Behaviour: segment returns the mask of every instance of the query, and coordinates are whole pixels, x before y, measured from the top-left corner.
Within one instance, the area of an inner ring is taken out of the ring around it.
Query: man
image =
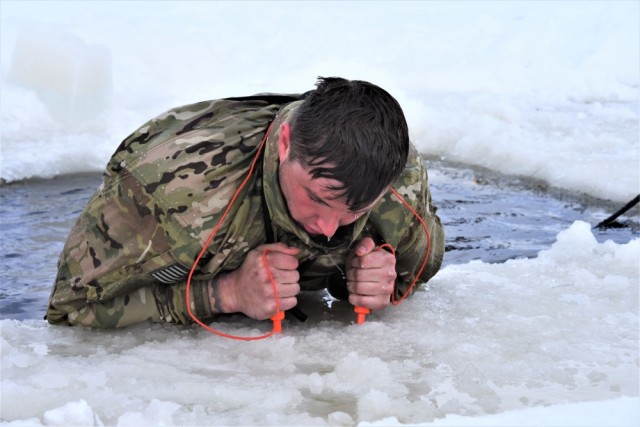
[[[301,96],[269,95],[208,101],[173,109],[146,123],[122,142],[107,166],[102,183],[72,229],[59,260],[58,271],[45,318],[51,323],[79,324],[97,327],[119,327],[148,320],[155,322],[192,323],[187,304],[199,320],[211,320],[219,313],[242,313],[254,319],[264,320],[276,314],[276,304],[284,311],[296,307],[299,292],[327,288],[336,297],[347,298],[352,305],[379,310],[406,293],[424,264],[419,282],[428,281],[440,268],[444,250],[444,231],[431,203],[425,164],[409,141],[406,121],[398,102],[381,88],[367,82],[321,77],[315,90]],[[206,250],[195,268],[190,286],[190,301],[186,302],[187,275],[204,246]],[[391,189],[395,189],[422,218],[427,231]],[[395,248],[395,255],[380,246],[385,242]]]

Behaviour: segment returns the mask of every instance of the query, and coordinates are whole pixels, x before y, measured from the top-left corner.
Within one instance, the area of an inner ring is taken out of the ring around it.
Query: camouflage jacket
[[[302,290],[316,290],[327,286],[329,280],[340,280],[336,273],[344,269],[345,255],[360,238],[371,235],[378,243],[387,242],[396,248],[398,278],[396,288],[398,298],[408,288],[425,257],[428,240],[420,224],[409,210],[390,193],[386,194],[368,215],[364,215],[328,242],[317,243],[290,218],[279,187],[277,145],[281,125],[301,102],[294,97],[276,95],[206,101],[173,109],[149,121],[124,140],[108,163],[102,184],[93,196],[73,227],[58,261],[58,274],[51,294],[46,317],[50,323],[84,324],[99,327],[116,327],[147,320],[158,322],[190,323],[185,297],[186,278],[195,260],[244,179],[263,139],[268,131],[261,160],[234,202],[195,271],[191,285],[191,308],[201,320],[213,317],[207,294],[207,281],[220,273],[238,268],[249,250],[271,239],[301,248],[299,256]],[[406,168],[394,187],[426,222],[431,237],[429,259],[420,279],[427,282],[440,268],[444,250],[443,229],[432,205],[424,162],[412,145]]]

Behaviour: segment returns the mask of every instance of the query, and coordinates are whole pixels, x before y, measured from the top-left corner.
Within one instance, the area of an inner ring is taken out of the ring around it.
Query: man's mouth
[[[310,235],[315,236],[321,236],[324,235],[320,232],[312,228],[308,227],[305,226],[304,228],[306,232]]]

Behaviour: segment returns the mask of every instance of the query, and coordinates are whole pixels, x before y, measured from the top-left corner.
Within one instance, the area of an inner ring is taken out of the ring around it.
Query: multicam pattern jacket
[[[198,254],[244,179],[266,133],[266,143],[257,166],[225,218],[195,271],[191,285],[191,309],[199,319],[208,320],[213,317],[207,294],[207,281],[220,273],[238,268],[249,250],[271,239],[299,247],[302,291],[322,289],[341,279],[338,266],[343,269],[346,254],[362,237],[371,236],[379,243],[388,242],[396,248],[397,267],[396,298],[405,293],[426,256],[428,238],[418,220],[393,194],[387,193],[372,210],[327,242],[316,242],[290,218],[278,184],[277,144],[281,125],[302,102],[299,96],[264,95],[202,102],[173,109],[149,121],[124,140],[108,163],[102,184],[93,196],[73,227],[58,261],[58,273],[49,302],[46,318],[51,323],[82,324],[97,327],[117,327],[148,320],[155,322],[190,323],[185,296],[187,276]],[[429,257],[419,282],[428,281],[441,267],[444,250],[444,232],[431,202],[426,167],[412,145],[406,168],[394,187],[426,222],[431,239]]]

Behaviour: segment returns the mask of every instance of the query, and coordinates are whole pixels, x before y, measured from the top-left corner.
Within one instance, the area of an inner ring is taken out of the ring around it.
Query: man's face
[[[362,215],[371,209],[383,195],[384,192],[370,205],[359,211],[351,211],[343,198],[335,198],[339,193],[329,187],[342,187],[341,183],[335,179],[321,178],[313,179],[308,167],[296,160],[290,160],[290,127],[288,123],[284,123],[281,128],[280,137],[278,143],[278,152],[280,164],[279,171],[279,181],[281,190],[291,216],[296,223],[312,236],[325,236],[330,239],[339,227],[353,223]]]
[[[280,163],[279,176],[280,187],[290,214],[295,221],[311,235],[321,235],[331,238],[339,227],[350,224],[354,222],[371,207],[353,213],[342,199],[335,199],[336,191],[328,188],[332,186],[339,186],[340,182],[326,178],[313,179],[308,169],[299,162],[286,159]]]

